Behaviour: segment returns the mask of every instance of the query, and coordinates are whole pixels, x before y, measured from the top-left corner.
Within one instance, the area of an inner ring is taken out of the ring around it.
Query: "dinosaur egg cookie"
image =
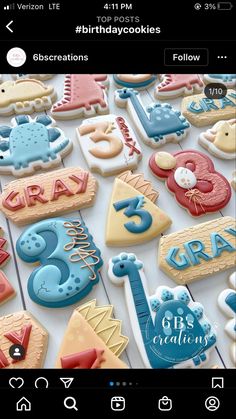
[[[228,90],[226,96],[222,98],[218,99],[206,97],[205,93],[200,94],[186,97],[182,100],[181,111],[182,113],[192,125],[198,127],[211,125],[219,121],[223,120],[227,120],[235,118],[236,106],[236,92],[233,90]]]
[[[171,234],[162,236],[159,243],[158,259],[159,267],[178,284],[187,284],[233,267],[236,265],[236,227],[234,218],[227,216],[190,227],[189,227]]]
[[[42,174],[13,181],[6,184],[0,197],[0,210],[5,214],[7,218],[18,225],[22,225],[34,222],[40,219],[59,215],[91,206],[94,202],[97,190],[97,181],[89,172],[77,167],[65,168]]]
[[[44,85],[41,81],[32,79],[22,79],[14,81],[7,81],[1,84],[0,95],[0,116],[7,116],[15,114],[30,114],[34,112],[39,112],[47,110],[51,108],[52,104],[56,101],[57,95],[52,86],[48,86]]]
[[[119,286],[123,283],[128,312],[135,340],[146,368],[160,369],[169,368],[185,368],[189,367],[193,368],[200,367],[209,360],[209,353],[214,347],[216,343],[216,334],[213,325],[207,318],[203,307],[200,303],[194,302],[187,288],[182,286],[171,288],[164,286],[158,287],[154,295],[150,295],[143,267],[143,262],[137,259],[134,254],[122,253],[117,256],[110,259],[109,266],[108,275],[112,283]]]
[[[53,106],[51,113],[55,119],[60,119],[64,120],[71,119],[94,116],[97,114],[105,114],[109,113],[109,110],[106,92],[106,88],[108,85],[109,80],[107,74],[74,74],[65,76],[64,94],[63,98]]]
[[[12,119],[12,127],[0,125],[0,173],[8,174],[12,174],[17,177],[25,176],[34,172],[39,168],[46,170],[52,167],[60,165],[61,161],[72,149],[72,141],[64,136],[64,132],[55,126],[55,121],[46,115],[39,116],[33,119],[26,115],[22,115]]]
[[[229,279],[230,287],[221,292],[218,298],[218,303],[223,313],[230,319],[225,326],[225,330],[228,335],[233,341],[230,352],[231,356],[234,366],[236,365],[236,271],[230,275]]]
[[[145,180],[142,174],[133,174],[129,170],[116,177],[114,184],[107,217],[106,236],[106,244],[109,246],[129,246],[139,244],[151,240],[165,230],[171,225],[171,220],[165,212],[155,205],[158,194],[152,187],[151,183]]]
[[[229,159],[236,159],[236,119],[225,121],[219,121],[210,129],[200,134],[198,142],[213,155],[220,158],[228,160]]]
[[[154,94],[157,99],[172,99],[181,96],[188,96],[193,94],[202,92],[204,85],[199,74],[160,74],[161,82],[156,86]]]
[[[104,176],[108,176],[119,173],[125,170],[137,168],[138,163],[142,156],[141,149],[136,136],[130,125],[124,117],[110,114],[106,116],[101,116],[84,120],[82,124],[77,130],[77,134],[79,143],[84,156],[89,167],[93,172],[98,172]]]
[[[205,84],[214,83],[221,83],[225,85],[225,86],[229,88],[234,88],[232,87],[236,86],[236,74],[204,74],[204,80]]]
[[[34,369],[43,368],[44,361],[47,350],[48,336],[47,330],[40,324],[32,314],[27,311],[20,311],[0,317],[0,368],[13,369]],[[23,347],[24,351],[19,358],[10,358],[9,349],[14,345],[20,345]]]
[[[119,87],[125,87],[137,89],[141,90],[145,89],[149,87],[154,83],[155,83],[157,76],[154,74],[114,74],[113,76],[115,84]]]
[[[124,88],[125,89],[120,89],[115,92],[115,102],[118,107],[127,109],[141,137],[146,144],[154,148],[159,147],[169,142],[177,143],[184,138],[185,138],[188,132],[190,125],[186,119],[182,116],[180,112],[174,109],[171,105],[156,103],[150,105],[145,109],[140,99],[138,92],[132,89]]]
[[[65,369],[69,368],[76,369],[95,369],[118,368],[128,368],[126,364],[119,359],[119,357],[125,349],[129,341],[128,337],[121,334],[121,321],[112,317],[113,306],[97,306],[96,300],[92,300],[77,308],[73,312],[68,324],[57,358],[55,367]]]
[[[43,306],[55,308],[68,306],[77,302],[88,294],[99,280],[99,271],[103,263],[100,252],[94,243],[93,238],[82,220],[72,220],[61,218],[52,218],[37,223],[28,228],[18,239],[16,245],[16,249],[18,254],[21,259],[28,263],[40,263],[40,267],[36,268],[29,277],[28,286],[28,291],[32,300]]]
[[[171,154],[170,153],[169,160],[175,159],[175,167],[168,169],[164,169],[158,166],[159,159],[158,152],[153,154],[149,161],[149,165],[154,175],[160,179],[166,181],[166,186],[170,192],[174,194],[175,198],[180,205],[188,211],[191,215],[196,217],[204,215],[208,213],[215,212],[227,205],[231,197],[231,188],[229,183],[225,177],[215,170],[213,163],[209,157],[204,154],[194,150],[186,150]]]

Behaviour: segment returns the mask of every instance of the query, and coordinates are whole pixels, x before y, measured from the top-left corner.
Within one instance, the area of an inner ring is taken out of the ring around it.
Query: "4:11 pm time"
[[[132,3],[128,4],[129,3],[107,3],[105,4],[104,4],[103,8],[107,10],[132,10],[133,6]]]

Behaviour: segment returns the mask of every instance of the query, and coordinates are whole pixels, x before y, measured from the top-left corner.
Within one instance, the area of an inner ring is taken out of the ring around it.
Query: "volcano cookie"
[[[121,321],[111,318],[113,306],[96,306],[96,300],[92,300],[75,309],[69,321],[57,358],[55,367],[60,368],[87,369],[128,368],[126,364],[119,359],[119,357],[125,349],[129,341],[127,337],[121,334]]]
[[[134,254],[122,253],[117,256],[110,259],[108,275],[112,283],[119,286],[124,284],[125,297],[128,311],[135,340],[146,368],[160,369],[167,368],[184,368],[189,367],[193,368],[200,367],[208,360],[210,350],[215,347],[216,339],[215,331],[212,324],[205,315],[203,306],[199,303],[193,301],[186,287],[181,286],[174,288],[163,286],[158,287],[155,294],[150,296],[147,285],[147,280],[144,273],[143,264]]]
[[[52,107],[52,114],[55,119],[63,119],[63,120],[94,116],[97,114],[105,114],[109,113],[109,110],[107,98],[105,90],[109,83],[108,75],[104,74],[74,74],[65,76],[64,97]]]
[[[77,302],[88,294],[99,280],[99,271],[103,263],[100,252],[93,242],[93,238],[89,232],[83,221],[60,218],[52,218],[37,223],[31,226],[21,235],[16,244],[16,249],[18,254],[21,259],[28,263],[40,263],[41,266],[36,268],[30,276],[28,283],[28,291],[32,300],[43,306],[55,308],[68,306]]]
[[[53,87],[44,85],[41,81],[32,79],[21,79],[14,81],[7,81],[1,84],[0,95],[0,116],[7,116],[15,114],[30,114],[34,112],[39,112],[44,111],[50,109],[52,105],[55,101],[57,97]]]
[[[44,359],[47,351],[48,333],[44,327],[27,311],[22,311],[0,317],[0,368],[15,369],[35,369],[42,368],[44,363]],[[12,359],[9,354],[9,350],[12,345],[20,345],[23,347],[24,351],[19,359]]]
[[[208,213],[215,212],[225,207],[231,198],[231,188],[227,179],[221,174],[215,170],[213,163],[209,157],[204,154],[194,150],[185,150],[173,154],[160,152],[153,153],[149,161],[149,165],[154,175],[160,179],[166,181],[166,186],[170,192],[174,194],[176,201],[192,215],[196,217],[204,215]]]
[[[236,159],[236,119],[225,121],[220,121],[216,123],[213,127],[205,132],[201,133],[198,140],[201,145],[206,149],[213,155],[220,158],[228,160],[229,159]]]
[[[227,216],[194,226],[186,228],[180,231],[161,237],[159,244],[159,267],[178,284],[187,284],[194,281],[206,278],[206,277],[233,267],[236,265],[236,251],[235,244],[236,230],[235,219]]]
[[[115,179],[107,218],[106,235],[106,244],[109,246],[129,246],[139,244],[151,240],[165,230],[171,225],[171,219],[158,207],[155,204],[158,194],[152,187],[151,183],[143,178],[143,174],[133,174],[129,171],[121,174]]]

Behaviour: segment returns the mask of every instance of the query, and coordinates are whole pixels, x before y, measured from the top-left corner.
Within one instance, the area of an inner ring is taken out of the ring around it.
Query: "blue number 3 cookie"
[[[21,259],[29,263],[39,262],[41,266],[35,269],[29,277],[28,286],[28,291],[31,298],[34,302],[44,306],[53,308],[64,307],[76,303],[89,293],[94,285],[99,281],[99,276],[98,272],[103,263],[99,250],[95,245],[92,237],[84,223],[79,220],[72,220],[61,218],[53,218],[36,223],[27,229],[19,238],[16,245],[16,249],[18,254]]]

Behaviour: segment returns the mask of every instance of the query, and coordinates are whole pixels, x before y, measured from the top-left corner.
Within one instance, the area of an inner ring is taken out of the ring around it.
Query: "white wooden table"
[[[95,173],[99,183],[99,187],[96,201],[93,207],[80,211],[80,214],[87,225],[94,238],[96,245],[100,248],[104,262],[101,272],[101,281],[82,302],[95,298],[99,304],[114,304],[114,314],[116,318],[123,320],[122,331],[125,335],[129,336],[130,342],[122,358],[131,368],[143,368],[143,364],[134,340],[124,298],[124,289],[113,286],[107,276],[107,265],[109,258],[125,250],[135,253],[145,264],[145,270],[149,283],[150,294],[160,285],[175,286],[174,282],[163,273],[157,266],[157,253],[159,238],[145,244],[126,248],[108,248],[104,242],[106,216],[113,183],[114,177],[105,178]],[[15,245],[18,238],[25,228],[17,227],[0,213],[0,224],[5,232],[5,237],[8,241],[8,250],[11,255],[11,260],[3,269],[17,291],[16,297],[0,306],[0,316],[24,309],[29,310],[47,329],[49,333],[49,346],[44,367],[49,368],[54,366],[57,352],[69,319],[73,310],[77,305],[61,309],[50,309],[35,304],[29,297],[27,290],[27,282],[33,267],[19,259],[16,253]],[[194,299],[204,305],[205,309],[216,328],[218,337],[217,346],[213,351],[209,362],[206,367],[217,365],[221,368],[230,368],[234,367],[229,355],[229,347],[231,341],[224,331],[226,319],[219,309],[217,303],[217,298],[220,292],[228,286],[227,279],[232,270],[220,273],[190,285],[189,289]],[[136,172],[144,173],[145,177],[153,182],[153,186],[159,191],[158,206],[166,211],[173,221],[172,226],[164,233],[166,234],[219,217],[229,215],[234,216],[235,208],[235,193],[232,189],[232,197],[229,203],[222,211],[199,218],[192,218],[184,209],[179,206],[161,181],[153,176],[148,165],[148,159],[154,151],[140,140],[143,152],[143,158]],[[200,132],[205,131],[208,127],[198,128],[192,127],[189,135],[178,144],[167,144],[160,149],[171,152],[192,148],[206,153],[212,158],[216,169],[220,172],[230,181],[235,167],[235,161],[228,161],[219,159],[212,156],[198,144],[197,138]],[[78,166],[87,169],[86,163],[81,152],[76,136],[75,129],[81,124],[82,120],[78,119],[71,121],[58,121],[58,125],[73,141],[74,147],[72,153],[63,160],[63,167]],[[114,93],[115,87],[112,78],[108,94],[111,113],[117,113],[126,117],[133,127],[125,109],[118,109],[114,103]],[[53,84],[60,99],[63,94],[63,75],[56,75],[53,79],[44,83]],[[141,92],[141,97],[145,106],[154,101],[153,91],[154,87]],[[1,175],[0,182],[1,188],[14,177]],[[180,109],[182,98],[169,101],[175,108]],[[10,125],[10,117],[0,117],[0,124]],[[69,214],[68,217],[78,217],[78,212]],[[11,75],[3,75],[3,81],[10,79]]]

